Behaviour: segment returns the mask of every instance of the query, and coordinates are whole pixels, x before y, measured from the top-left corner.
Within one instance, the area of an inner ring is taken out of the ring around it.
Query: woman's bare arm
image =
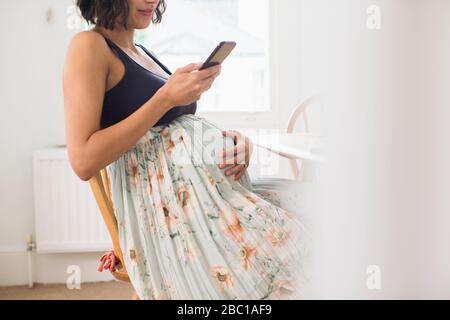
[[[108,48],[102,37],[94,32],[81,32],[73,38],[68,50],[63,77],[64,104],[65,112],[66,136],[69,159],[72,167],[75,172],[82,180],[87,181],[100,170],[117,159],[135,145],[140,138],[173,106],[163,93],[158,92],[133,114],[115,125],[101,130],[99,126],[109,67],[107,58]]]

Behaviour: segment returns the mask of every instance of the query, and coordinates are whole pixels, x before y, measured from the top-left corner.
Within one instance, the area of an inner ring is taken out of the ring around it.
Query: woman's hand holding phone
[[[177,69],[170,77],[164,86],[160,88],[159,93],[161,94],[171,107],[188,105],[197,101],[200,99],[201,95],[211,87],[215,79],[221,72],[221,64],[199,71],[198,70],[202,67],[203,63],[192,63]]]

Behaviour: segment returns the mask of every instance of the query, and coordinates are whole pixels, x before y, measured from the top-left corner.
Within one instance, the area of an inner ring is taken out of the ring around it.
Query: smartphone
[[[199,70],[207,69],[208,68],[222,63],[236,46],[236,42],[232,41],[223,41],[219,43],[219,44],[210,55],[203,64],[201,68]]]

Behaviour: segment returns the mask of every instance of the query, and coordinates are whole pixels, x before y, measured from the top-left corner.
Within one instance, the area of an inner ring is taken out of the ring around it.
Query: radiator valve
[[[27,251],[33,251],[36,247],[36,245],[32,238],[32,235],[27,233],[26,238]]]

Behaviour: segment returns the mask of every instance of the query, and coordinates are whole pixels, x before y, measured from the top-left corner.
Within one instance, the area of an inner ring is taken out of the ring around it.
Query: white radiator
[[[88,183],[79,179],[71,169],[66,147],[37,150],[33,156],[35,226],[37,252],[42,253],[106,251],[112,249],[110,238]]]

